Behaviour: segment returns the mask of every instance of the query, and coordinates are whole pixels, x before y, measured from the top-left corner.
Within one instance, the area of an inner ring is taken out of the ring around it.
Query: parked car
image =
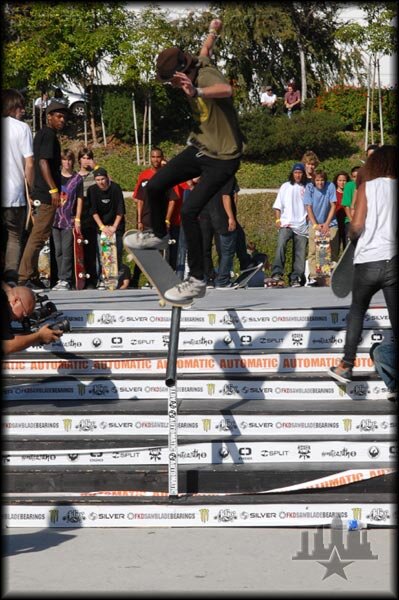
[[[65,88],[59,86],[51,85],[50,89],[55,91],[51,97],[46,93],[43,99],[40,95],[35,101],[35,106],[39,109],[45,110],[46,107],[53,97],[60,101],[65,103],[70,109],[73,114],[78,117],[84,117],[85,113],[85,99],[87,103],[87,98],[85,95],[78,92],[73,92]]]

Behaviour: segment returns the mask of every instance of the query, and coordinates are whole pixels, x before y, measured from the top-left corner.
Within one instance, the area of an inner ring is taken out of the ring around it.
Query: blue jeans
[[[396,343],[382,343],[372,347],[370,351],[370,355],[374,362],[375,369],[380,377],[384,382],[389,391],[394,391],[397,387],[397,376],[396,372],[397,356]]]
[[[221,287],[228,286],[231,281],[230,275],[233,265],[233,260],[236,250],[237,230],[224,234],[219,234],[220,250],[220,258],[218,272],[215,281],[215,287]]]
[[[354,274],[352,286],[352,301],[347,320],[347,333],[343,359],[347,365],[353,365],[356,357],[357,349],[361,336],[365,314],[370,304],[371,299],[375,293],[382,290],[384,295],[392,328],[395,341],[398,339],[398,327],[396,306],[398,289],[397,288],[397,258],[396,256],[389,260],[385,260],[359,264],[355,264],[354,269]]]
[[[307,238],[306,236],[298,235],[290,227],[282,227],[279,229],[276,253],[272,268],[272,275],[284,275],[284,270],[286,258],[286,247],[289,240],[293,239],[293,252],[294,258],[293,265],[293,269],[289,277],[291,282],[298,280],[302,283],[304,282],[304,277],[306,256]]]

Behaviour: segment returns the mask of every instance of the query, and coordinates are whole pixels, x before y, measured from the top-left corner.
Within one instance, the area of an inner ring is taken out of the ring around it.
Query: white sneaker
[[[168,235],[164,236],[162,239],[155,236],[151,230],[147,230],[142,232],[140,231],[132,233],[126,232],[123,239],[124,246],[129,250],[140,249],[166,249],[168,245],[170,239]]]
[[[71,289],[71,285],[67,281],[59,280],[56,285],[52,288],[52,291],[58,291],[69,290]]]
[[[206,290],[206,282],[203,280],[199,280],[191,276],[180,284],[179,284],[165,292],[165,298],[170,301],[181,302],[181,301],[190,300],[194,298],[200,298],[205,296]]]

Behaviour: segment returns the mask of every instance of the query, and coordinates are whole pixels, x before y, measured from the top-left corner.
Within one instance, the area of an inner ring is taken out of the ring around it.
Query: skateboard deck
[[[330,235],[321,235],[316,232],[315,237],[316,272],[317,286],[330,286],[330,281],[332,269],[331,258],[331,254]]]
[[[100,239],[100,254],[102,278],[106,289],[109,290],[113,290],[117,289],[119,277],[118,276],[118,266],[116,242],[116,237],[114,233],[110,238],[101,232]]]
[[[77,231],[73,228],[74,248],[74,263],[75,285],[77,290],[81,290],[84,289],[86,281],[90,276],[86,271],[84,260],[84,247],[88,242],[82,235],[77,233]]]
[[[354,268],[353,261],[355,249],[355,245],[350,241],[345,248],[332,274],[331,281],[331,287],[334,294],[338,297],[342,298],[347,296],[351,292],[352,288]]]
[[[135,230],[128,230],[124,235],[123,239],[124,245],[130,258],[136,263],[146,276],[153,287],[157,290],[160,300],[160,305],[168,304],[179,307],[183,307],[191,306],[194,301],[177,302],[173,302],[164,297],[165,292],[169,289],[182,283],[182,281],[173,270],[163,257],[160,251],[155,249],[147,249],[141,250],[129,248],[129,236],[138,232]]]
[[[269,278],[265,278],[264,285],[265,287],[272,288],[283,288],[287,287],[286,283],[282,280],[283,281],[277,281],[271,277],[267,277]]]
[[[44,245],[40,251],[38,259],[38,265],[39,279],[43,285],[47,288],[51,288],[51,260],[50,239],[47,239]]]
[[[232,287],[236,289],[245,288],[249,284],[252,279],[262,268],[264,263],[260,262],[253,267],[243,270],[238,276],[232,283]]]

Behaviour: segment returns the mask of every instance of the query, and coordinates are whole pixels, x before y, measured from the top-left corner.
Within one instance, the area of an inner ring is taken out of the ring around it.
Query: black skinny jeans
[[[354,275],[352,287],[352,301],[347,321],[347,333],[343,360],[348,364],[353,366],[356,356],[357,349],[361,336],[365,314],[370,304],[371,299],[374,294],[382,289],[384,295],[395,340],[396,342],[398,338],[398,331],[397,312],[396,308],[398,288],[397,283],[397,255],[390,260],[385,260],[359,264],[355,264],[354,269]]]
[[[198,279],[204,279],[204,261],[201,231],[198,216],[202,209],[208,202],[237,171],[240,164],[240,159],[220,160],[203,155],[195,146],[189,146],[171,160],[150,179],[147,185],[147,191],[151,214],[151,221],[154,234],[158,237],[166,236],[165,216],[166,212],[165,191],[179,183],[201,176],[200,180],[184,202],[181,211],[182,224],[186,238],[187,250],[187,257],[190,275]]]

